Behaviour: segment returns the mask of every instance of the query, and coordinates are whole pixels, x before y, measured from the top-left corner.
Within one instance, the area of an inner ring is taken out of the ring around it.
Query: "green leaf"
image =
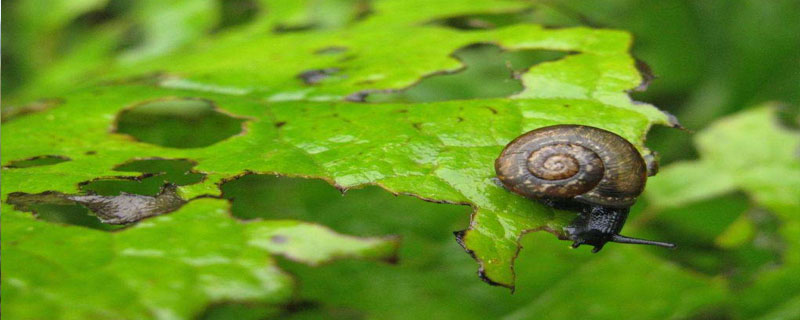
[[[647,198],[660,207],[679,206],[711,197],[730,190],[743,190],[756,206],[767,209],[776,215],[781,221],[779,232],[784,244],[780,265],[761,270],[750,282],[750,286],[740,290],[732,296],[735,313],[742,318],[795,318],[799,309],[793,307],[800,294],[800,284],[796,276],[800,269],[800,160],[797,155],[800,148],[800,133],[778,126],[775,104],[767,104],[721,120],[699,134],[695,138],[701,156],[701,160],[676,164],[666,168],[648,186]],[[734,234],[748,231],[735,231],[742,228],[740,222],[731,225],[725,242],[737,241],[729,237],[741,237]]]
[[[741,189],[752,195],[755,201],[779,214],[785,219],[796,218],[791,210],[800,206],[800,197],[796,197],[800,181],[798,155],[798,133],[777,126],[775,105],[766,105],[721,120],[696,136],[696,144],[702,156],[700,161],[678,163],[662,170],[657,179],[653,179],[649,184],[647,198],[660,206],[665,207],[673,204],[677,206],[683,203],[711,197],[736,189]],[[679,190],[685,187],[691,188],[691,191]]]
[[[73,94],[68,102],[49,111],[13,120],[5,126],[4,149],[9,159],[23,159],[45,154],[55,154],[73,159],[59,164],[21,169],[3,169],[4,192],[36,193],[53,190],[68,193],[75,193],[78,183],[100,177],[127,174],[112,169],[117,165],[136,158],[192,159],[199,164],[194,168],[209,175],[202,183],[184,187],[184,196],[189,198],[206,193],[215,193],[215,183],[245,171],[266,172],[326,178],[342,189],[373,183],[381,185],[393,192],[413,194],[426,199],[456,203],[469,203],[477,208],[472,225],[464,240],[480,261],[494,261],[485,268],[492,281],[510,286],[513,281],[510,264],[517,251],[516,238],[525,231],[545,227],[557,229],[564,225],[568,216],[556,217],[549,209],[512,194],[494,183],[493,162],[505,143],[527,130],[556,123],[580,123],[612,130],[639,142],[649,123],[646,118],[631,111],[586,100],[547,99],[527,100],[483,100],[410,105],[398,104],[371,105],[339,102],[293,102],[265,103],[246,98],[135,86],[104,87],[90,92]],[[130,136],[107,133],[115,114],[125,108],[145,101],[172,96],[186,96],[206,99],[240,118],[251,119],[245,123],[246,132],[204,148],[176,149],[132,141]],[[73,118],[74,108],[80,108],[87,116]],[[57,146],[46,141],[63,141]],[[56,173],[60,179],[47,179]],[[552,110],[566,110],[554,114]]]
[[[314,265],[340,258],[353,257],[372,259],[391,259],[395,254],[397,243],[394,239],[361,239],[340,235],[324,227],[296,221],[264,221],[244,223],[229,218],[225,201],[210,199],[193,200],[176,212],[142,222],[125,230],[112,233],[31,220],[30,215],[4,206],[2,218],[5,231],[2,235],[2,249],[4,253],[3,311],[5,316],[17,318],[187,318],[200,313],[207,304],[228,301],[249,301],[275,305],[287,303],[292,295],[294,280],[276,266],[275,255]]]
[[[527,232],[546,229],[557,233],[575,214],[556,211],[507,191],[494,182],[493,162],[505,144],[524,132],[544,126],[565,123],[584,124],[616,132],[644,151],[644,136],[652,124],[676,125],[671,118],[651,105],[634,103],[626,94],[642,81],[628,52],[632,37],[625,32],[584,28],[548,29],[536,24],[517,24],[489,30],[465,31],[427,23],[441,18],[479,12],[500,12],[522,8],[524,3],[487,1],[432,3],[426,1],[376,1],[372,15],[336,28],[289,32],[278,27],[303,5],[279,4],[267,17],[207,39],[195,41],[174,53],[137,62],[112,61],[91,71],[104,75],[67,91],[39,89],[38,94],[58,94],[61,102],[37,113],[6,119],[2,141],[5,164],[48,155],[69,161],[24,168],[3,167],[3,201],[13,192],[35,194],[49,191],[72,195],[81,194],[86,183],[102,177],[133,178],[139,172],[115,170],[122,164],[139,159],[187,159],[197,164],[193,170],[206,175],[202,181],[179,186],[178,193],[189,203],[180,210],[143,221],[129,229],[108,233],[35,221],[26,213],[4,210],[3,251],[48,257],[55,254],[67,256],[63,269],[90,271],[84,264],[101,264],[104,276],[117,277],[130,297],[154,290],[127,307],[130,318],[147,313],[162,318],[195,315],[205,303],[232,300],[284,301],[289,296],[266,292],[260,278],[240,279],[245,273],[229,271],[204,277],[199,266],[174,263],[148,269],[150,259],[177,259],[194,247],[201,258],[235,248],[266,261],[268,252],[315,264],[337,257],[387,258],[393,248],[392,241],[355,239],[331,235],[328,230],[294,221],[265,221],[242,225],[224,214],[223,203],[198,197],[219,196],[219,184],[247,172],[322,178],[342,190],[373,184],[397,194],[409,194],[429,201],[470,205],[474,210],[469,229],[459,234],[461,242],[481,265],[481,275],[492,283],[514,288],[513,262],[520,248],[518,239]],[[571,53],[564,58],[535,65],[520,75],[524,90],[509,98],[451,100],[432,103],[365,103],[357,102],[374,90],[398,90],[438,73],[456,71],[462,64],[449,55],[472,44],[489,42],[508,50],[544,50]],[[32,293],[23,289],[27,282],[47,276],[26,269],[21,258],[3,267],[3,279],[19,280],[20,286],[3,285],[3,294],[20,306],[35,304],[42,296],[61,299],[93,293],[67,294],[85,280],[100,286],[103,276],[82,274],[76,278],[40,280]],[[107,267],[99,261],[120,255],[122,243],[135,247],[134,252],[165,252],[162,257],[131,258],[129,267],[116,266],[128,260],[116,259]],[[62,311],[90,315],[129,297],[106,296],[91,306]],[[15,246],[52,242],[56,233],[65,233],[57,239],[68,244],[61,251],[46,245],[23,249]],[[248,270],[268,267],[276,273],[267,279],[281,278],[273,264],[248,260]],[[174,279],[187,295],[167,295],[171,282],[147,279]],[[35,310],[45,315],[64,306],[62,300]],[[210,219],[194,230],[182,238],[191,224]],[[99,257],[74,261],[81,254],[95,254]],[[84,240],[104,249],[80,246]],[[190,211],[192,218],[176,218]],[[190,134],[177,134],[190,127]],[[194,246],[201,240],[209,246]],[[153,46],[168,51],[161,43]]]

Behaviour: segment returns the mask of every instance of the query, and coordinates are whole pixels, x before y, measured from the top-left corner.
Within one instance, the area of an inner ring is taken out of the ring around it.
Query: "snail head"
[[[593,253],[599,252],[607,242],[651,245],[669,248],[675,248],[676,244],[648,240],[629,237],[618,234],[629,214],[629,208],[614,208],[598,206],[587,206],[571,224],[565,228],[568,238],[573,241],[571,247],[576,248],[583,244],[594,246]]]

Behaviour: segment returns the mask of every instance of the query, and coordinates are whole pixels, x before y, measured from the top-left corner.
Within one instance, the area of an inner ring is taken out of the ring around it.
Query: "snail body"
[[[674,247],[674,244],[631,238],[619,235],[630,208],[644,189],[648,173],[654,174],[655,162],[648,163],[631,143],[610,131],[582,125],[555,125],[541,128],[528,132],[509,143],[495,162],[497,176],[506,188],[518,194],[556,208],[578,211],[580,216],[565,230],[574,247],[584,244],[594,245],[594,252],[599,251],[606,242],[632,243]]]

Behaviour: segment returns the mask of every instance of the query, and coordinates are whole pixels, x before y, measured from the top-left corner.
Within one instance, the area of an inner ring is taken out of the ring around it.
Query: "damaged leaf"
[[[176,212],[147,220],[120,232],[106,232],[63,226],[35,220],[7,205],[3,205],[3,315],[10,318],[26,319],[149,318],[188,318],[199,315],[207,304],[229,301],[246,301],[279,306],[287,303],[291,298],[294,284],[290,276],[276,266],[275,255],[283,256],[302,263],[317,264],[340,258],[360,258],[378,260],[393,260],[396,253],[397,240],[390,238],[356,238],[338,234],[329,229],[303,222],[267,221],[244,223],[228,217],[226,201],[213,199],[199,199],[190,202]],[[265,245],[280,234],[282,247]]]
[[[495,184],[492,164],[504,145],[523,132],[537,127],[559,123],[581,123],[614,131],[633,141],[642,141],[644,132],[650,124],[644,116],[628,110],[586,100],[547,99],[527,100],[492,99],[415,105],[312,102],[257,102],[246,98],[129,85],[104,88],[91,93],[73,95],[69,103],[48,113],[21,118],[7,125],[5,129],[16,134],[4,135],[4,152],[22,157],[54,148],[34,141],[48,141],[54,134],[74,144],[70,147],[54,147],[74,160],[59,164],[60,171],[51,171],[48,166],[3,172],[5,190],[33,193],[55,190],[72,194],[77,183],[105,176],[117,176],[124,172],[113,170],[117,165],[133,158],[157,156],[167,158],[191,159],[197,162],[195,169],[208,175],[201,183],[180,187],[186,199],[205,194],[218,194],[216,183],[246,171],[322,177],[345,189],[369,183],[377,183],[393,192],[413,194],[425,199],[455,203],[468,203],[476,207],[471,230],[466,233],[464,243],[484,265],[486,277],[495,282],[511,286],[512,277],[510,264],[517,252],[517,238],[527,231],[548,228],[556,231],[570,220],[570,214],[556,213],[536,203],[513,194]],[[236,136],[207,147],[190,149],[161,148],[141,143],[133,143],[125,137],[106,133],[109,123],[105,116],[88,116],[80,119],[81,127],[75,127],[68,121],[46,122],[46,131],[34,130],[34,122],[42,129],[41,117],[69,118],[72,106],[81,108],[90,114],[115,114],[108,106],[117,106],[117,111],[140,101],[163,96],[185,96],[189,94],[216,102],[228,112],[240,116],[258,119],[249,125],[248,134]],[[84,155],[88,149],[102,149],[103,156]],[[63,174],[58,180],[48,179],[53,174]]]
[[[4,210],[3,252],[20,252],[18,257],[3,262],[3,296],[21,307],[11,311],[12,316],[24,312],[24,305],[46,300],[45,306],[63,317],[107,317],[112,305],[128,300],[124,315],[166,318],[195,316],[206,304],[224,301],[257,301],[275,304],[288,301],[291,284],[266,253],[316,265],[335,258],[360,257],[392,261],[396,238],[365,239],[340,236],[321,226],[282,220],[243,223],[230,217],[223,202],[204,198],[220,196],[220,185],[247,172],[321,178],[342,191],[372,184],[396,194],[408,194],[433,202],[467,205],[473,208],[472,221],[458,237],[463,246],[478,261],[481,277],[493,284],[514,288],[514,260],[520,251],[519,237],[534,230],[558,233],[574,217],[574,213],[556,211],[502,189],[495,181],[493,163],[503,146],[526,131],[549,125],[568,123],[588,125],[616,132],[644,151],[644,138],[651,125],[676,125],[668,115],[650,105],[633,102],[627,94],[643,81],[629,52],[632,36],[622,31],[581,28],[549,29],[537,24],[515,24],[488,29],[465,31],[427,22],[484,12],[488,15],[525,9],[526,3],[507,1],[448,1],[442,4],[425,1],[376,1],[364,10],[349,10],[336,21],[315,21],[301,1],[276,1],[267,14],[198,42],[197,29],[175,40],[152,31],[170,20],[147,23],[145,42],[101,66],[100,76],[65,94],[60,106],[17,117],[3,126],[3,157],[25,159],[45,154],[59,154],[72,160],[54,165],[2,170],[2,199],[7,209],[12,202],[11,193],[71,195],[60,198],[86,205],[107,221],[128,222],[176,208],[186,199],[192,199],[175,212],[145,220],[123,231],[105,233],[33,220],[28,214]],[[364,103],[364,98],[377,91],[402,90],[437,74],[458,72],[464,65],[452,55],[478,43],[490,43],[506,51],[536,50],[557,53],[554,58],[527,68],[511,66],[519,86],[493,98],[466,99],[452,97],[427,103]],[[122,163],[153,157],[190,160],[205,179],[156,195],[80,195],[81,183],[109,177],[138,177],[140,171],[117,171]],[[50,278],[45,262],[65,271],[101,269],[100,275],[77,274],[62,280]],[[118,296],[99,296],[100,289],[74,292],[83,281],[95,287],[107,283],[124,288]],[[64,308],[63,298],[85,295],[98,300],[74,309]],[[192,16],[208,17],[200,6],[175,16],[183,29]],[[25,270],[25,259],[46,260],[37,269]],[[59,253],[49,245],[51,234],[61,233]],[[132,61],[127,54],[143,51],[142,61]],[[96,259],[71,261],[83,255],[97,255]],[[130,118],[144,106],[147,115]],[[214,24],[202,19],[200,31]],[[165,289],[179,286],[181,295]],[[55,94],[41,89],[40,95]],[[141,17],[156,20],[165,16]]]
[[[16,210],[31,212],[38,216],[37,207],[41,205],[50,206],[66,206],[79,204],[88,209],[104,224],[120,225],[134,223],[146,218],[175,211],[186,202],[176,194],[174,185],[167,185],[157,196],[149,196],[124,193],[114,196],[90,195],[72,195],[49,191],[37,194],[17,193],[12,193],[8,195],[7,203],[15,206]]]
[[[133,194],[123,193],[117,196],[85,195],[68,195],[66,198],[81,204],[93,211],[103,223],[114,224],[126,224],[139,221],[145,218],[170,212],[176,210],[186,202],[177,195],[175,185],[169,184],[163,188],[159,194],[153,197]]]

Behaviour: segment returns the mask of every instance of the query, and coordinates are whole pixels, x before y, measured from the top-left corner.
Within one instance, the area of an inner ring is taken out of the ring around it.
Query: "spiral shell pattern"
[[[495,167],[498,177],[507,188],[524,196],[537,199],[574,199],[581,202],[612,207],[626,207],[632,205],[644,188],[647,172],[645,162],[635,147],[623,138],[611,132],[598,128],[576,125],[559,125],[536,129],[524,134],[507,145],[495,163]]]

